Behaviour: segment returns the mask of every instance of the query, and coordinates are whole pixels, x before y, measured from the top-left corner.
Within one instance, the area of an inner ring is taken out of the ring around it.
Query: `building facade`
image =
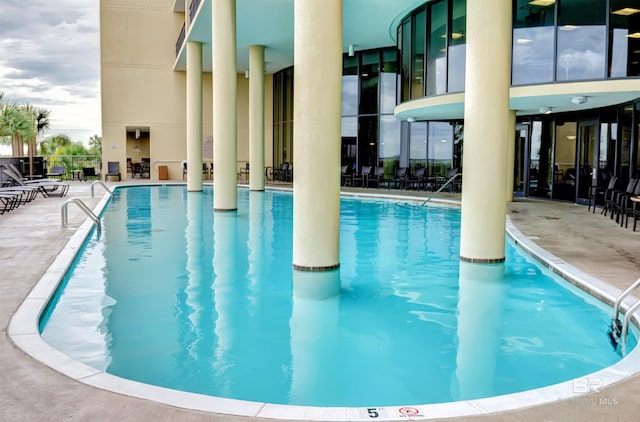
[[[605,187],[614,176],[621,187],[638,175],[640,106],[640,0],[393,0],[361,2],[353,0],[270,1],[254,0],[102,0],[101,5],[101,38],[103,162],[117,161],[124,167],[142,160],[151,163],[150,178],[187,179],[188,191],[201,191],[203,180],[215,174],[215,211],[235,211],[237,176],[249,174],[250,190],[264,190],[265,179],[286,164],[294,186],[294,268],[329,270],[338,267],[340,166],[359,173],[363,167],[381,166],[388,175],[402,168],[440,178],[462,171],[462,202],[461,259],[480,263],[503,261],[505,204],[516,195],[585,203],[593,186]]]

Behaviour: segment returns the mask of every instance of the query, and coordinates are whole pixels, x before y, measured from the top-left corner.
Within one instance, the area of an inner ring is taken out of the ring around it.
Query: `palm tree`
[[[12,103],[7,104],[2,104],[0,108],[0,137],[10,138],[12,147],[12,155],[16,157],[24,155],[23,144],[25,139],[29,139],[35,132],[36,128],[36,124],[31,114],[22,107]]]
[[[91,136],[89,140],[89,144],[90,150],[93,153],[97,155],[101,155],[102,153],[102,139],[103,138],[96,134],[92,136]]]

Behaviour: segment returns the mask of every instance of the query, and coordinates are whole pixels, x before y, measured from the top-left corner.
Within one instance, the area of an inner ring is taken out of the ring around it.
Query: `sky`
[[[99,23],[99,0],[0,0],[0,91],[4,92],[4,101],[30,104],[50,111],[50,127],[43,137],[61,134],[69,136],[72,141],[80,141],[86,144],[92,135],[101,135]]]

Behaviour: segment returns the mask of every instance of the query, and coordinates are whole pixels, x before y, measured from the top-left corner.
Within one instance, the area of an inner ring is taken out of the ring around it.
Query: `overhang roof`
[[[273,73],[293,65],[294,35],[294,0],[236,0],[237,62],[238,73],[243,73],[249,66],[249,54],[248,50],[250,45],[265,45],[266,73]],[[425,0],[343,0],[343,52],[347,51],[350,44],[357,50],[386,47],[396,45],[396,30],[398,22],[412,10],[425,2]],[[212,35],[211,0],[202,0],[193,22],[186,35],[186,41],[203,42],[203,71],[211,72],[211,39]],[[185,71],[186,67],[186,50],[183,46],[176,60],[175,70]]]

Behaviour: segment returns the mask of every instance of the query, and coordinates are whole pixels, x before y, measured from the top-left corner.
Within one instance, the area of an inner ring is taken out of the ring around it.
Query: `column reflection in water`
[[[318,391],[322,391],[328,403],[338,399],[342,394],[341,387],[331,375],[338,372],[337,364],[341,358],[338,354],[339,340],[338,322],[340,299],[339,291],[340,283],[340,270],[321,272],[306,272],[293,270],[293,307],[290,324],[292,366],[291,383],[289,398],[292,403],[305,403],[317,399]]]
[[[237,317],[242,314],[235,309],[238,305],[235,301],[236,294],[234,290],[242,290],[235,275],[236,254],[237,218],[236,212],[214,212],[213,224],[214,230],[213,264],[214,280],[212,288],[214,293],[214,306],[217,317],[214,331],[218,341],[213,365],[215,378],[219,384],[227,387],[228,391],[223,390],[219,393],[229,397],[233,392],[233,384],[232,386],[234,361],[232,349],[241,335],[242,324]]]
[[[266,247],[265,236],[265,200],[263,191],[249,191],[249,231],[247,244],[248,254],[248,268],[247,277],[249,281],[249,287],[251,291],[251,305],[255,307],[260,295],[260,279],[266,268],[264,268]]]
[[[494,395],[494,383],[496,368],[496,361],[501,342],[501,333],[503,322],[503,303],[509,287],[506,283],[504,275],[505,267],[503,263],[497,264],[477,264],[461,261],[459,275],[459,291],[457,337],[458,342],[456,364],[456,368],[452,381],[452,399],[457,400],[465,400]]]
[[[190,344],[184,344],[184,350],[196,359],[202,354],[207,354],[207,347],[201,343],[209,337],[202,331],[212,324],[211,319],[206,316],[210,314],[207,304],[212,302],[211,278],[204,273],[202,265],[207,250],[203,233],[203,192],[186,192],[187,206],[187,226],[185,231],[187,260],[187,279],[184,293],[185,297],[186,312],[189,322],[190,335],[182,335],[186,339],[190,339]]]

